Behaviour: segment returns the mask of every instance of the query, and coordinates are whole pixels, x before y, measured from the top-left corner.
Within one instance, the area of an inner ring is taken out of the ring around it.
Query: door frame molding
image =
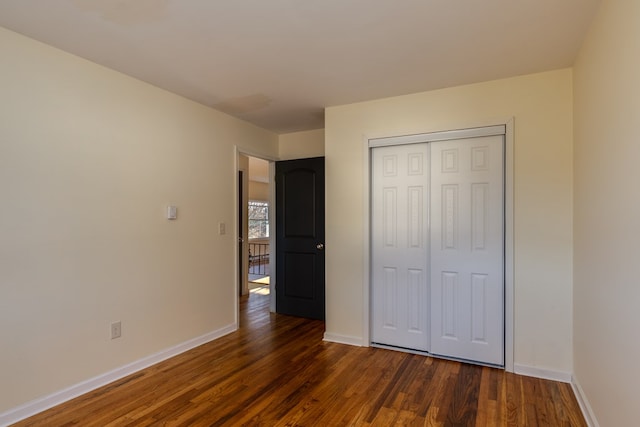
[[[269,185],[269,206],[275,206],[275,187],[273,181],[273,177],[275,174],[275,162],[279,160],[278,158],[260,153],[236,144],[234,146],[234,160],[233,160],[235,179],[233,180],[234,184],[234,218],[233,222],[234,238],[234,265],[236,273],[234,283],[235,290],[234,295],[234,314],[235,324],[239,326],[239,296],[237,291],[240,285],[237,272],[242,261],[238,256],[239,250],[238,234],[237,231],[239,226],[238,221],[239,213],[238,211],[240,202],[238,199],[238,182],[237,175],[240,170],[239,159],[239,155],[258,158],[269,162],[269,174],[270,178]],[[269,231],[270,235],[269,240],[270,247],[274,254],[274,256],[270,256],[269,264],[271,280],[270,291],[270,311],[275,313],[275,272],[275,218],[273,218],[272,209],[269,209]],[[246,171],[248,180],[248,171]]]
[[[504,328],[505,364],[504,369],[509,372],[514,372],[514,195],[514,117],[505,119],[473,124],[445,130],[427,131],[419,134],[363,136],[363,210],[366,214],[363,219],[364,252],[363,275],[364,280],[363,293],[363,346],[371,346],[371,274],[370,270],[371,256],[371,194],[371,149],[378,146],[406,144],[440,140],[463,138],[470,135],[479,136],[495,134],[497,127],[504,128],[505,146],[504,159],[505,163],[504,192],[505,225],[504,270],[505,287],[504,292],[504,311],[505,321]]]

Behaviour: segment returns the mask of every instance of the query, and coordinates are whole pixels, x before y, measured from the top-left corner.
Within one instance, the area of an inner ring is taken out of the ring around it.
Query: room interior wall
[[[278,156],[278,136],[153,86],[0,28],[0,94],[0,191],[4,207],[0,223],[0,408],[2,412],[210,332],[232,327],[236,321],[235,216],[236,143],[270,159]],[[122,338],[110,340],[110,323],[122,321]],[[177,205],[178,220],[166,220],[166,206]],[[218,234],[218,222],[226,223],[226,235]]]
[[[569,376],[572,368],[572,70],[564,69],[548,72],[361,103],[326,108],[325,147],[327,199],[326,240],[327,336],[343,341],[363,344],[365,301],[364,261],[368,250],[364,246],[363,219],[368,213],[364,203],[364,149],[366,138],[416,134],[471,126],[513,118],[515,125],[514,191],[515,323],[514,360],[517,365]]]
[[[574,360],[575,378],[598,424],[604,426],[629,426],[638,424],[637,405],[637,388],[640,381],[640,370],[636,367],[640,356],[640,343],[637,338],[640,315],[638,304],[640,297],[638,251],[638,237],[640,233],[640,199],[638,195],[640,147],[638,133],[640,112],[640,1],[603,1],[583,45],[574,69],[575,149],[574,270]]]
[[[269,200],[269,184],[261,182],[255,181],[249,181],[249,200],[261,201],[268,202]]]
[[[279,156],[280,160],[285,160],[305,158],[318,157],[324,156],[324,129],[296,132],[279,135]]]
[[[325,130],[275,135],[139,81],[0,28],[2,76],[0,80],[0,189],[5,207],[0,224],[0,343],[0,412],[233,322],[233,233],[217,235],[217,223],[224,220],[229,231],[234,221],[234,143],[270,158],[311,157],[325,155]],[[634,238],[640,206],[633,197],[639,145],[634,143],[634,125],[638,110],[638,29],[639,3],[605,0],[576,63],[572,85],[571,70],[562,70],[327,109],[327,247],[327,332],[339,336],[362,338],[364,233],[362,228],[363,140],[367,137],[399,135],[449,129],[515,116],[515,269],[516,363],[566,372],[573,370],[601,425],[632,425],[633,387],[638,378],[619,366],[633,366],[640,349],[631,338],[640,317],[633,304],[638,300]],[[109,340],[109,323],[123,321],[123,338]],[[178,205],[178,221],[166,221],[164,208],[170,203]],[[615,205],[616,220],[604,220]],[[575,158],[571,150],[575,130]],[[575,209],[572,190],[575,178]]]

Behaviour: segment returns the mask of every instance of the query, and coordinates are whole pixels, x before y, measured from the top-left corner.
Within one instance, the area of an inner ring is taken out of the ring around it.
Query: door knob
[[[323,250],[324,248],[324,244],[322,243],[318,243],[316,246],[317,249],[319,250]]]

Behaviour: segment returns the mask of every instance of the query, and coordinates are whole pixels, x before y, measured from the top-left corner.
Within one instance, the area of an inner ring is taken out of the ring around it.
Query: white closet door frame
[[[506,120],[463,127],[458,129],[400,136],[392,136],[364,137],[363,141],[364,171],[364,189],[363,193],[365,217],[364,221],[364,247],[366,252],[363,269],[363,335],[362,346],[369,346],[371,342],[371,300],[370,296],[371,282],[370,268],[371,264],[370,238],[371,228],[371,202],[370,198],[371,186],[371,149],[376,147],[392,145],[399,145],[475,137],[479,136],[504,135],[505,141],[505,174],[504,178],[505,194],[505,257],[504,261],[505,285],[504,293],[505,299],[505,337],[504,341],[505,349],[504,369],[509,372],[514,372],[514,299],[513,240],[514,234],[513,219],[514,143],[513,134],[514,120],[511,118]]]

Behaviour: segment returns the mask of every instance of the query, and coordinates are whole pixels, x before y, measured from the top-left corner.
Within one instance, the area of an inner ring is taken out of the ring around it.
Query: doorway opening
[[[255,294],[270,295],[271,270],[270,265],[272,258],[270,239],[271,219],[271,183],[269,171],[270,167],[269,161],[251,156],[240,154],[239,162],[240,176],[247,177],[240,182],[238,194],[239,204],[238,220],[239,226],[239,267],[241,295]]]
[[[270,285],[270,273],[269,262],[271,253],[269,242],[269,215],[270,205],[268,201],[256,200],[250,198],[248,205],[248,241],[249,260],[248,271],[249,289],[252,290],[260,287],[264,287]],[[250,180],[250,189],[253,183]]]
[[[279,161],[262,159],[237,149],[237,170],[238,174],[237,205],[237,257],[239,301],[253,297],[268,297],[270,312],[324,320],[325,306],[324,257],[324,157],[319,157]]]

